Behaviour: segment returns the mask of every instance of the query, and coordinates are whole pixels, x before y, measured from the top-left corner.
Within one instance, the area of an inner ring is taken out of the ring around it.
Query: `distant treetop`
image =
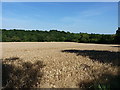
[[[116,34],[120,34],[120,27],[118,27],[118,31],[117,29]]]
[[[118,27],[118,30],[120,30],[120,27]]]

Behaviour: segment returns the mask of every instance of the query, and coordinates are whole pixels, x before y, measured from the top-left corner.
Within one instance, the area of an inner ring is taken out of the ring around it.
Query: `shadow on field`
[[[20,58],[16,57],[12,57],[14,58],[8,58],[3,60],[2,69],[2,85],[3,89],[10,88],[33,88],[37,86],[37,83],[40,84],[41,79],[43,75],[43,72],[41,72],[41,67],[42,69],[45,65],[44,66],[43,62],[39,61],[33,62],[35,63],[27,62],[23,62]]]
[[[119,86],[120,82],[120,74],[115,76],[116,75],[107,74],[103,74],[102,76],[98,78],[91,81],[85,82],[80,82],[79,84],[79,88],[82,88],[86,90],[111,90],[120,89],[120,84]]]
[[[120,46],[111,46],[114,47],[120,48]]]
[[[112,75],[112,74],[108,72],[101,75],[95,76],[96,74],[96,72],[92,72],[91,77],[93,77],[95,78],[91,81],[87,80],[89,81],[84,81],[79,83],[79,88],[82,88],[84,90],[116,90],[114,89],[119,88],[120,90],[120,70],[118,69],[117,75]],[[120,66],[120,62],[119,60],[120,56],[120,52],[114,52],[106,51],[90,50],[62,50],[62,52],[73,53],[77,53],[75,54],[80,55],[85,57],[87,56],[94,61],[98,61],[102,63],[112,63],[112,65],[117,66]],[[119,68],[120,68],[120,67],[117,67]]]
[[[11,58],[7,58],[4,60],[10,60],[8,61],[12,60],[10,61],[16,60],[20,60],[20,58],[18,57],[9,57]]]
[[[75,54],[80,55],[86,57],[87,56],[94,61],[98,61],[104,63],[110,63],[115,66],[120,66],[120,59],[119,61],[120,57],[120,52],[115,52],[105,51],[91,50],[76,50],[72,49],[74,50],[70,49],[72,50],[62,50],[62,52],[73,53],[77,53]]]
[[[117,48],[120,53],[120,46],[110,46],[113,47]]]

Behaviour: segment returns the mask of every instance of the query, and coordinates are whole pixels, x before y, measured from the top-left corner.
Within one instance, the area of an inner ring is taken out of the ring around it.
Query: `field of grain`
[[[99,82],[102,83],[109,82],[115,77],[120,75],[120,62],[119,60],[120,56],[119,47],[118,45],[96,44],[85,44],[81,43],[65,42],[2,42],[2,50],[3,70],[3,87],[22,87],[20,88],[26,87],[47,88],[85,88],[91,86],[89,85],[95,82]]]

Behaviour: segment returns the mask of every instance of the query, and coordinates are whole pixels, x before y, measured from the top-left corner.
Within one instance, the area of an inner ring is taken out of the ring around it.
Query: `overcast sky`
[[[16,29],[30,29],[49,30],[54,29],[68,31],[76,33],[82,32],[93,33],[100,33],[113,34],[117,28],[118,26],[118,3],[116,2],[74,2],[55,2],[57,3],[51,2],[9,2],[3,2],[2,5],[2,22],[3,20],[2,26],[3,24],[2,28],[11,29],[15,28]]]

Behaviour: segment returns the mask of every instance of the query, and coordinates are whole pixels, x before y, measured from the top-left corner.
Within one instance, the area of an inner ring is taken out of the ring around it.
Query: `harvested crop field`
[[[96,44],[85,44],[81,43],[65,42],[2,42],[2,54],[3,66],[2,64],[3,70],[3,81],[2,83],[4,88],[8,87],[12,87],[16,88],[18,87],[23,88],[27,87],[46,88],[86,88],[92,87],[93,83],[103,83],[110,82],[114,80],[119,78],[120,74],[120,62],[119,60],[120,56],[119,47],[118,45]],[[111,83],[112,86],[115,83]]]

